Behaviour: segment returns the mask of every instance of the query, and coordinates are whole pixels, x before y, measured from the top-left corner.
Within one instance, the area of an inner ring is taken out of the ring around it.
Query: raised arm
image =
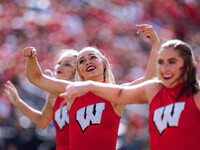
[[[159,53],[160,47],[161,45],[160,40],[157,34],[154,29],[151,25],[143,24],[141,25],[137,25],[138,30],[139,29],[137,33],[140,34],[140,33],[144,33],[145,37],[149,39],[151,41],[152,45],[152,47],[150,57],[145,74],[146,75],[130,83],[122,84],[125,85],[129,85],[127,86],[133,85],[144,82],[145,81],[153,78],[156,77],[157,73],[156,69],[157,63],[158,51]]]
[[[113,102],[117,104],[124,104],[143,103],[147,103],[151,100],[152,96],[152,95],[148,94],[150,93],[148,89],[151,89],[152,84],[153,86],[153,81],[147,81],[137,85],[131,86],[124,86],[112,84],[96,82],[92,81],[86,81],[84,82],[78,82],[72,83],[66,87],[66,92],[60,95],[60,96],[64,97],[68,99],[72,99],[83,95],[90,91],[91,92],[92,92],[98,96],[103,98],[109,101]]]
[[[51,98],[55,98],[55,96],[49,95],[48,95],[46,103],[43,108],[42,112],[35,109],[34,109],[28,105],[20,98],[16,88],[15,87],[10,81],[8,81],[5,86],[5,92],[9,99],[15,107],[16,107],[26,116],[35,124],[42,129],[46,129],[52,120],[52,107],[50,103]]]
[[[26,71],[27,77],[31,83],[48,92],[54,95],[59,95],[59,94],[64,92],[66,85],[71,81],[60,80],[50,77],[42,73],[42,71],[36,57],[37,56],[36,49],[33,47],[27,47],[23,49],[23,54],[26,58]]]

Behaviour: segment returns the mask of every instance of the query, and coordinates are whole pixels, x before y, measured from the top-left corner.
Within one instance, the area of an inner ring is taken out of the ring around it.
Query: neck
[[[104,80],[104,78],[102,77],[91,77],[93,78],[89,78],[85,79],[85,81],[89,80],[99,82],[103,82]]]

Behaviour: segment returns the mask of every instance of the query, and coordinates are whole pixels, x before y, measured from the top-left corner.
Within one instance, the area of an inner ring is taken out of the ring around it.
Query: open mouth
[[[57,71],[57,75],[58,74],[62,73],[62,71]]]
[[[85,70],[88,72],[90,72],[96,69],[96,67],[94,66],[90,66]]]
[[[166,80],[168,80],[172,78],[172,75],[165,75],[162,77]]]

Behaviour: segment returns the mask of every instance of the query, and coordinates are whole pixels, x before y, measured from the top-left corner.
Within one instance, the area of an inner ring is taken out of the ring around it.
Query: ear
[[[84,79],[84,78],[80,72],[78,72],[80,78],[83,79]]]
[[[83,78],[84,77],[80,74],[79,73],[79,77]]]

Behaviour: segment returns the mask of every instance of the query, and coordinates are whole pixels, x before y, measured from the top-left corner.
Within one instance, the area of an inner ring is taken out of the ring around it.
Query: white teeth
[[[96,68],[94,67],[90,67],[86,70],[88,71]]]
[[[165,78],[169,78],[173,76],[171,75],[164,75]]]

